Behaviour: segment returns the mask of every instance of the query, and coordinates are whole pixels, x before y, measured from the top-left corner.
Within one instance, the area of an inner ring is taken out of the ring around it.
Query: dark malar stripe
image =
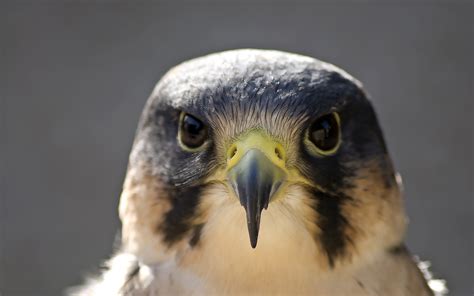
[[[163,232],[164,236],[164,242],[170,246],[184,238],[188,234],[191,229],[195,227],[192,223],[192,218],[198,215],[197,210],[202,190],[202,186],[193,186],[191,187],[187,187],[183,189],[175,189],[169,192],[171,205],[171,209],[166,214],[163,222],[158,228],[160,232]],[[193,237],[197,244],[198,238],[194,238],[195,234],[194,233]]]
[[[191,238],[189,242],[189,244],[191,247],[195,247],[198,244],[201,237],[202,227],[203,229],[204,224],[199,224],[193,227],[193,233]]]
[[[336,195],[329,193],[323,192],[317,189],[311,189],[311,192],[316,202],[314,209],[316,210],[318,215],[317,224],[320,229],[320,233],[316,238],[321,244],[328,258],[329,265],[333,267],[336,259],[344,254],[345,249],[349,240],[345,233],[345,229],[349,226],[347,220],[342,213],[342,204],[349,198],[344,195]]]

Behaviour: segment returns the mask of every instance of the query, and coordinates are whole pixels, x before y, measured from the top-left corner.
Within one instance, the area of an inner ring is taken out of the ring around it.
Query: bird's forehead
[[[302,103],[309,95],[323,103],[330,95],[360,87],[360,83],[344,71],[332,65],[309,57],[276,51],[260,50],[237,50],[217,54],[213,54],[185,62],[171,69],[158,84],[154,92],[155,96],[172,106],[178,108],[184,108],[196,105],[200,108],[212,107],[219,104],[237,102],[252,104],[257,104],[264,99],[266,103],[270,96],[272,101],[292,100],[296,103]]]
[[[267,123],[274,123],[279,119],[281,124],[293,125],[319,113],[325,113],[344,105],[351,95],[360,90],[360,83],[342,70],[332,65],[304,56],[276,51],[256,50],[238,50],[210,55],[183,63],[170,70],[159,82],[152,95],[158,108],[170,108],[194,114],[211,125],[218,126],[224,122],[238,124],[242,129]],[[272,124],[274,129],[278,130],[280,126]]]

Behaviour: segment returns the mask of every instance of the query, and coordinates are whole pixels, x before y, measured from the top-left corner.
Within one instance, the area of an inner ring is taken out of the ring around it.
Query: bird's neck
[[[315,263],[324,258],[318,258],[316,245],[310,233],[304,230],[300,221],[291,218],[283,219],[277,215],[277,209],[265,211],[262,216],[259,237],[257,246],[254,250],[250,245],[246,224],[244,209],[237,204],[228,204],[218,212],[214,213],[202,231],[201,239],[195,247],[184,254],[180,263],[183,268],[190,270],[201,277],[205,278],[205,282],[211,282],[223,289],[239,289],[243,292],[259,291],[262,285],[270,285],[270,281],[277,285],[286,285],[289,280],[294,283],[309,281],[314,281],[314,275],[322,272],[320,265]]]
[[[199,211],[204,215],[191,222],[195,225],[203,225],[195,241],[192,230],[178,244],[168,247],[156,233],[159,220],[168,209],[165,202],[157,203],[155,199],[160,192],[145,184],[124,190],[121,205],[121,216],[124,223],[123,240],[126,249],[137,256],[142,263],[155,266],[158,286],[169,286],[171,281],[175,287],[188,287],[190,283],[209,294],[254,294],[259,291],[263,294],[300,291],[300,294],[316,294],[309,291],[326,291],[319,295],[337,295],[320,287],[335,287],[340,279],[344,278],[354,284],[354,275],[371,273],[377,275],[386,262],[391,262],[386,251],[402,241],[405,224],[401,200],[398,190],[394,187],[372,186],[370,191],[364,190],[371,184],[362,184],[347,192],[348,196],[357,197],[357,202],[348,203],[338,208],[347,223],[344,233],[349,240],[347,247],[331,266],[327,251],[320,240],[323,229],[318,224],[318,217],[312,205],[305,202],[305,192],[297,188],[281,200],[272,202],[262,214],[258,243],[255,249],[250,247],[245,211],[236,200],[229,196],[224,188],[214,187],[202,194]]]
[[[334,281],[338,281],[341,276],[349,278],[363,270],[375,270],[369,267],[376,261],[384,260],[387,250],[387,244],[392,244],[384,225],[376,226],[380,235],[367,236],[351,242],[355,245],[349,245],[346,254],[333,264],[328,260],[328,255],[318,242],[318,226],[314,222],[314,209],[309,205],[301,201],[305,194],[296,188],[287,198],[273,203],[262,213],[259,238],[256,249],[251,248],[246,224],[245,209],[230,197],[219,195],[218,191],[205,195],[203,208],[207,211],[206,223],[201,231],[200,239],[195,246],[187,248],[179,257],[178,264],[183,270],[188,270],[221,291],[236,289],[245,294],[251,294],[255,291],[261,291],[262,286],[269,285],[275,288],[274,292],[283,291],[298,291],[302,294],[307,294],[315,289],[315,285],[333,287]],[[396,242],[402,234],[396,234]]]
[[[250,245],[243,208],[238,205],[229,204],[218,212],[214,213],[202,231],[201,239],[195,247],[189,248],[177,255],[176,267],[173,278],[177,281],[191,281],[197,291],[206,291],[202,294],[257,295],[290,295],[294,294],[305,295],[340,295],[336,294],[347,289],[347,294],[358,286],[355,275],[370,278],[368,273],[372,273],[372,277],[381,270],[376,266],[384,266],[380,262],[385,260],[383,252],[371,254],[370,258],[349,260],[333,267],[328,266],[326,255],[321,254],[309,231],[304,230],[303,221],[294,218],[290,215],[286,216],[281,215],[282,208],[274,205],[274,210],[268,210],[262,215],[261,228],[257,247],[253,250]],[[334,287],[341,290],[334,294]],[[193,275],[193,280],[189,279],[187,275]]]

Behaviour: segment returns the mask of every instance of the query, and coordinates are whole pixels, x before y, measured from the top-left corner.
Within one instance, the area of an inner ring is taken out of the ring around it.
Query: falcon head
[[[234,50],[210,55],[188,61],[173,68],[159,81],[144,109],[136,135],[120,205],[120,213],[123,224],[123,241],[125,248],[146,262],[156,262],[167,256],[194,249],[215,247],[215,252],[231,252],[237,250],[243,254],[258,254],[262,256],[280,250],[282,254],[306,246],[301,252],[312,252],[321,265],[333,267],[340,262],[354,261],[368,253],[397,247],[401,243],[405,227],[405,220],[399,188],[375,113],[360,83],[337,67],[309,57],[276,51],[258,50]]]

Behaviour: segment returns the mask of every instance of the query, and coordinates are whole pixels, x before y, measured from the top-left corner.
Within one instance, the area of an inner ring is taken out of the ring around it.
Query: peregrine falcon
[[[404,237],[407,223],[399,178],[395,171],[373,108],[360,82],[333,65],[305,56],[277,51],[245,49],[222,52],[187,61],[173,68],[159,81],[147,102],[141,117],[132,149],[119,207],[122,228],[120,248],[106,265],[103,273],[75,292],[79,295],[345,295],[431,295],[444,293],[443,281],[433,280],[427,272],[423,273],[404,245]]]

